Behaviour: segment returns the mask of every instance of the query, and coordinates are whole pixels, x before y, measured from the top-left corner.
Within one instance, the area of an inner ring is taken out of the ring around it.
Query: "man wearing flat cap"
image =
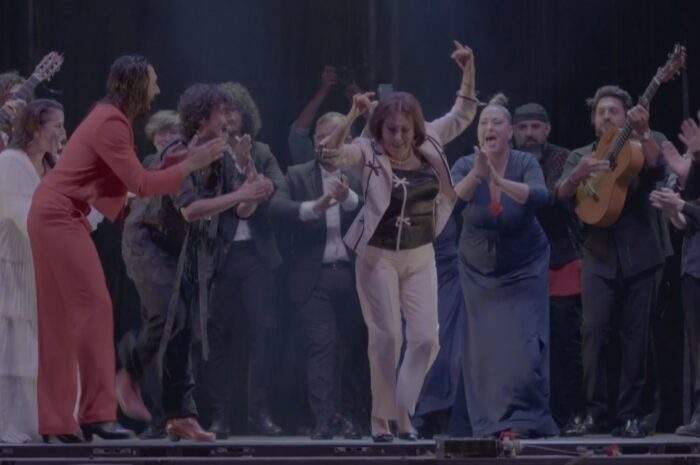
[[[538,219],[549,239],[551,248],[549,277],[550,285],[550,374],[551,390],[550,405],[553,416],[559,427],[566,430],[566,422],[573,422],[574,416],[583,411],[581,353],[581,335],[580,330],[582,314],[581,295],[580,224],[572,211],[552,194],[550,204],[538,211]],[[569,150],[547,142],[551,128],[547,112],[543,106],[537,103],[528,103],[517,108],[513,114],[514,144],[516,149],[533,153],[540,163],[548,189],[553,193],[555,185],[561,176]]]

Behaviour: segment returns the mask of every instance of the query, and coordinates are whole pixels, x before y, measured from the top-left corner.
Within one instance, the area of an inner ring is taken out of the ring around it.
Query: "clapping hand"
[[[653,191],[649,196],[652,206],[663,211],[666,215],[671,216],[680,213],[685,203],[684,199],[681,199],[679,194],[668,188],[664,188]]]
[[[249,164],[251,160],[252,140],[250,135],[246,134],[242,137],[234,136],[229,139],[229,145],[231,149],[234,160],[241,168],[246,168]]]
[[[334,178],[330,180],[329,187],[329,194],[333,199],[339,203],[341,203],[348,199],[349,191],[349,184],[346,176],[343,175],[339,178]]]
[[[681,127],[681,134],[679,134],[679,139],[686,145],[688,153],[695,154],[700,153],[700,129],[696,123],[692,118],[690,118],[682,122]]]
[[[483,180],[489,179],[491,171],[490,162],[489,164],[488,157],[482,152],[481,152],[478,146],[474,146],[475,154],[475,160],[472,169],[477,177]]]

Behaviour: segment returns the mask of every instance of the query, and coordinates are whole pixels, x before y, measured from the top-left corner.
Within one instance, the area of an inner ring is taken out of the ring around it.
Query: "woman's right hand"
[[[370,111],[373,107],[373,102],[372,98],[376,94],[373,92],[365,92],[367,93],[357,94],[353,95],[352,103],[351,114],[356,117],[360,115],[364,114]]]
[[[462,71],[463,72],[462,85],[460,90],[465,93],[467,97],[475,97],[475,84],[474,80],[475,72],[474,58],[473,51],[467,46],[463,45],[454,39],[455,50],[452,52],[451,57]]]
[[[489,179],[490,173],[491,171],[489,165],[487,156],[482,152],[480,150],[478,146],[474,146],[475,154],[475,160],[472,169],[476,176],[483,180]]]
[[[187,150],[189,155],[182,163],[185,175],[208,166],[222,157],[224,148],[227,142],[225,137],[220,136],[199,145],[199,138],[196,134],[188,145]]]

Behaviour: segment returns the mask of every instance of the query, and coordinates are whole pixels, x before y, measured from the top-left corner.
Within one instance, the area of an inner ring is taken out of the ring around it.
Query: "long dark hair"
[[[20,149],[25,151],[34,137],[34,133],[40,129],[42,125],[46,123],[47,117],[51,110],[64,111],[63,107],[59,102],[49,99],[35,99],[28,103],[14,122],[9,147]]]
[[[106,95],[104,100],[117,106],[128,118],[132,119],[148,110],[150,104],[148,96],[149,78],[148,68],[150,64],[144,56],[134,54],[121,56],[115,60],[111,66],[106,86]]]

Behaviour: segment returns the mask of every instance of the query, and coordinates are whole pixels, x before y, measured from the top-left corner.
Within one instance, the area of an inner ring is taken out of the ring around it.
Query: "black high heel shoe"
[[[61,435],[42,435],[43,442],[47,444],[54,443],[54,439],[62,443],[80,443],[84,442],[80,436],[76,434],[63,434]]]
[[[112,440],[128,439],[133,437],[135,435],[132,431],[125,428],[116,422],[97,422],[99,423],[84,424],[80,426],[84,437],[87,442],[91,442],[94,435],[98,436],[103,439]]]

